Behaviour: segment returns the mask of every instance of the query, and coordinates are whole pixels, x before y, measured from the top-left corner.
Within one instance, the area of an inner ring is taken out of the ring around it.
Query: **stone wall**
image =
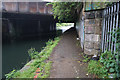
[[[101,44],[101,40],[102,26],[102,10],[97,10],[99,11],[89,11],[85,12],[84,29],[85,28],[84,30],[85,34],[84,33],[85,38],[84,43],[84,53],[88,55],[98,55],[100,51]]]
[[[84,49],[84,9],[82,9],[82,11],[78,14],[80,14],[79,17],[79,19],[76,23],[76,28],[80,42],[80,44],[83,51]]]

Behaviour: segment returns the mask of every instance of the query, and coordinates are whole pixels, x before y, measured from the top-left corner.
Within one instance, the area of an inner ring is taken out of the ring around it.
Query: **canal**
[[[72,27],[61,27],[61,29],[57,30],[56,35],[43,37],[31,37],[23,39],[11,41],[10,42],[6,41],[3,41],[2,46],[2,77],[5,78],[5,74],[9,73],[10,72],[15,69],[18,70],[20,70],[29,60],[30,62],[30,58],[28,52],[28,51],[30,48],[34,48],[38,51],[40,52],[43,48],[44,47],[46,46],[46,42],[50,39],[52,39],[56,36],[59,36],[63,33],[70,28]]]

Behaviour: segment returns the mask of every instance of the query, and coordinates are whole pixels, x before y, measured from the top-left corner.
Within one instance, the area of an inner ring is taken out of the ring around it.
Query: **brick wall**
[[[100,11],[91,11],[85,12],[84,28],[84,33],[85,31],[84,37],[85,35],[84,46],[84,53],[88,55],[95,55],[93,54],[98,55],[100,51],[101,41],[102,26],[102,10],[98,10]]]

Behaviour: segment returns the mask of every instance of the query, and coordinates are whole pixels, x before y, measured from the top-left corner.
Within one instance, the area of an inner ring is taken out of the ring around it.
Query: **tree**
[[[52,2],[51,4],[53,5],[53,9],[52,10],[54,17],[54,18],[58,18],[59,21],[74,22],[77,20],[78,17],[77,14],[77,9],[81,6],[81,2]]]
[[[52,4],[53,6],[52,13],[53,11],[54,18],[56,18],[60,21],[71,22],[76,22],[78,20],[79,16],[78,12],[79,13],[78,11],[80,11],[82,7],[82,4],[84,3],[80,2],[53,2],[48,4]],[[98,9],[103,7],[104,6],[112,4],[110,3],[112,2],[100,2],[96,3],[96,1],[94,4],[95,6],[93,6],[93,2],[91,2],[92,4],[92,8],[94,7],[94,9]],[[86,3],[84,4],[87,5],[91,5],[90,3]]]

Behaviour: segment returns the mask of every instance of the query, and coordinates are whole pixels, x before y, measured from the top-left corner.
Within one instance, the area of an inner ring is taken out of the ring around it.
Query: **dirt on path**
[[[82,62],[83,56],[82,58],[82,53],[83,53],[80,47],[79,45],[78,47],[78,42],[80,42],[76,40],[77,36],[77,32],[76,32],[75,28],[72,28],[70,29],[64,33],[61,37],[61,39],[57,46],[54,49],[50,58],[50,60],[53,62],[52,67],[50,73],[50,78],[90,78],[90,76],[85,74],[87,74],[87,63]]]

